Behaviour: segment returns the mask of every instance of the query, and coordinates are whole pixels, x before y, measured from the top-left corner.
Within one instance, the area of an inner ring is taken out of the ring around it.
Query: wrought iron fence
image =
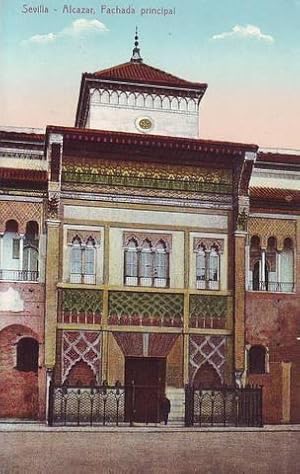
[[[196,389],[188,384],[185,389],[185,398],[186,402],[185,409],[185,426],[255,426],[259,427],[263,426],[262,407],[262,386],[248,386],[244,388],[222,387],[215,389]]]
[[[39,276],[39,272],[37,271],[21,270],[10,270],[2,269],[4,270],[0,270],[0,280],[19,281],[38,281]]]
[[[48,425],[53,426],[131,426],[136,422],[145,423],[160,423],[164,418],[161,408],[161,402],[163,395],[162,387],[156,386],[121,385],[119,381],[113,386],[103,381],[102,385],[71,387],[66,384],[58,386],[51,383],[49,390]],[[185,418],[177,421],[190,427],[195,426],[254,426],[259,427],[263,426],[262,409],[262,386],[249,386],[245,388],[223,387],[215,389],[197,389],[188,384],[185,388]]]
[[[113,387],[104,382],[101,386],[83,386],[71,387],[66,384],[59,386],[55,386],[51,381],[49,391],[48,422],[50,426],[57,425],[78,425],[104,425],[119,425],[119,423],[125,422],[125,387],[118,382]],[[128,420],[129,424],[132,421]]]
[[[133,422],[150,423],[159,423],[162,418],[160,410],[160,405],[162,394],[162,390],[160,386],[141,386],[133,384],[126,386],[122,386],[118,381],[114,386],[110,386],[104,381],[102,385],[80,386],[72,387],[65,384],[60,386],[56,386],[51,382],[49,389],[48,424],[51,426],[55,425],[62,426],[82,426],[86,425],[93,426],[106,426],[133,425]]]

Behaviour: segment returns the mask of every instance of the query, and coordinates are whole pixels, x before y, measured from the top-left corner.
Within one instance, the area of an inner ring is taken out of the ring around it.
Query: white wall
[[[87,128],[128,132],[135,133],[152,134],[193,138],[199,138],[199,107],[198,100],[188,97],[175,97],[160,96],[143,93],[131,93],[127,92],[98,89],[91,89],[89,111],[86,126]],[[138,120],[145,117],[149,118],[153,122],[153,127],[147,131],[141,129],[137,126]]]

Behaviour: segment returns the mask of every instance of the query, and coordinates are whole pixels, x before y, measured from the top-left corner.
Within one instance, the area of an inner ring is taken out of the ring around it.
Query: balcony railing
[[[217,280],[210,279],[206,279],[201,276],[197,276],[196,279],[196,283],[197,289],[204,289],[215,290],[219,290],[219,281]]]
[[[95,284],[96,282],[96,275],[94,274],[73,273],[72,273],[70,275],[70,283],[85,284]]]
[[[127,286],[134,286],[147,287],[164,288],[168,288],[169,286],[169,278],[149,277],[141,277],[125,276],[124,280],[124,284]]]
[[[295,291],[295,283],[293,282],[289,282],[257,281],[250,281],[248,286],[248,290],[252,291],[277,292],[282,292],[291,293]]]
[[[10,270],[2,269],[4,270],[0,270],[0,280],[19,281],[38,281],[39,276],[39,272],[38,271],[18,270]]]

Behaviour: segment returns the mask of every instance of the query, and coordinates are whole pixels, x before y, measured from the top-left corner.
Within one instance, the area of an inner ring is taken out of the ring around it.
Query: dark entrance
[[[127,357],[125,361],[125,384],[129,388],[126,393],[126,418],[129,419],[130,415],[130,410],[132,410],[132,420],[138,422],[160,422],[160,399],[164,394],[165,388],[166,358],[138,357]]]

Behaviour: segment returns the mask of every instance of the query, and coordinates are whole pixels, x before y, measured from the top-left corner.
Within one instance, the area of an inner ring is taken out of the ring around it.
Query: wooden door
[[[126,405],[127,419],[129,419],[129,411],[133,410],[132,416],[133,421],[144,422],[160,422],[160,401],[165,389],[166,358],[141,357],[137,358],[131,357],[127,357],[125,363],[125,380],[126,386],[132,387],[134,383],[134,388],[127,389]]]

